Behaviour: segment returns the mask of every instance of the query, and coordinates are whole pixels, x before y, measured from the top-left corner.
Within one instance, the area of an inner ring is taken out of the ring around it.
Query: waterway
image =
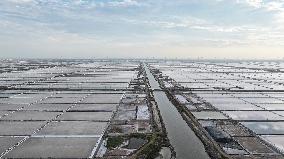
[[[208,159],[210,158],[208,154],[206,152],[203,144],[187,124],[185,120],[184,121],[182,117],[176,108],[169,100],[165,92],[160,90],[160,88],[159,84],[151,73],[148,67],[144,64],[144,65],[146,72],[151,88],[153,91],[154,97],[158,105],[167,133],[170,143],[173,146],[176,153],[176,158],[179,159]]]

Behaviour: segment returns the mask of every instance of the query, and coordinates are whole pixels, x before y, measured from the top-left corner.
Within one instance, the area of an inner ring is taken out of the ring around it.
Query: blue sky
[[[0,0],[0,57],[13,57],[24,58],[28,57],[43,58],[103,58],[107,57],[124,58],[130,57],[141,58],[145,57],[176,58],[254,58],[284,58],[284,0],[161,0]]]

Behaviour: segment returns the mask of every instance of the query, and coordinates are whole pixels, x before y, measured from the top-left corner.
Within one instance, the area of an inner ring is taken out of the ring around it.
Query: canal
[[[176,158],[179,159],[208,159],[210,158],[206,152],[203,144],[187,124],[185,120],[184,121],[182,117],[176,108],[169,100],[164,91],[159,91],[160,87],[159,88],[159,84],[151,73],[148,67],[144,64],[144,65],[149,82],[154,94],[154,97],[158,105],[167,133],[170,143],[173,146],[176,153]]]

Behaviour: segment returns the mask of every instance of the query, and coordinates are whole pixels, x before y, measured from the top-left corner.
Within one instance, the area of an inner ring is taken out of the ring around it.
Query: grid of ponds
[[[158,142],[152,139],[155,136],[156,130],[154,127],[154,123],[156,123],[153,118],[152,113],[155,109],[151,103],[149,99],[148,88],[144,72],[140,64],[140,69],[137,78],[131,81],[129,87],[133,89],[124,93],[115,113],[112,118],[108,128],[103,139],[102,143],[96,156],[98,158],[146,158],[146,155],[149,156],[149,150],[151,143]],[[160,151],[158,149],[151,151]]]
[[[93,158],[101,142],[101,139],[125,91],[129,91],[129,84],[132,79],[137,76],[137,68],[139,63],[124,61],[108,61],[60,60],[2,60],[0,71],[0,143],[0,158],[46,158],[50,157],[55,158]]]
[[[162,72],[161,76],[164,86],[168,89],[173,90],[176,100],[190,112],[202,126],[207,134],[218,143],[222,150],[234,158],[283,158],[284,148],[284,85],[283,81],[284,75],[283,71],[284,67],[284,63],[276,61],[231,61],[227,62],[213,61],[163,61],[150,64],[152,67]]]

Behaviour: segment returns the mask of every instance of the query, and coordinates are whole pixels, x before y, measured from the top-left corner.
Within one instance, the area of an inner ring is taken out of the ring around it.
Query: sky
[[[0,58],[7,58],[180,58],[185,59],[189,58],[230,59],[284,59],[284,0],[0,0]]]

